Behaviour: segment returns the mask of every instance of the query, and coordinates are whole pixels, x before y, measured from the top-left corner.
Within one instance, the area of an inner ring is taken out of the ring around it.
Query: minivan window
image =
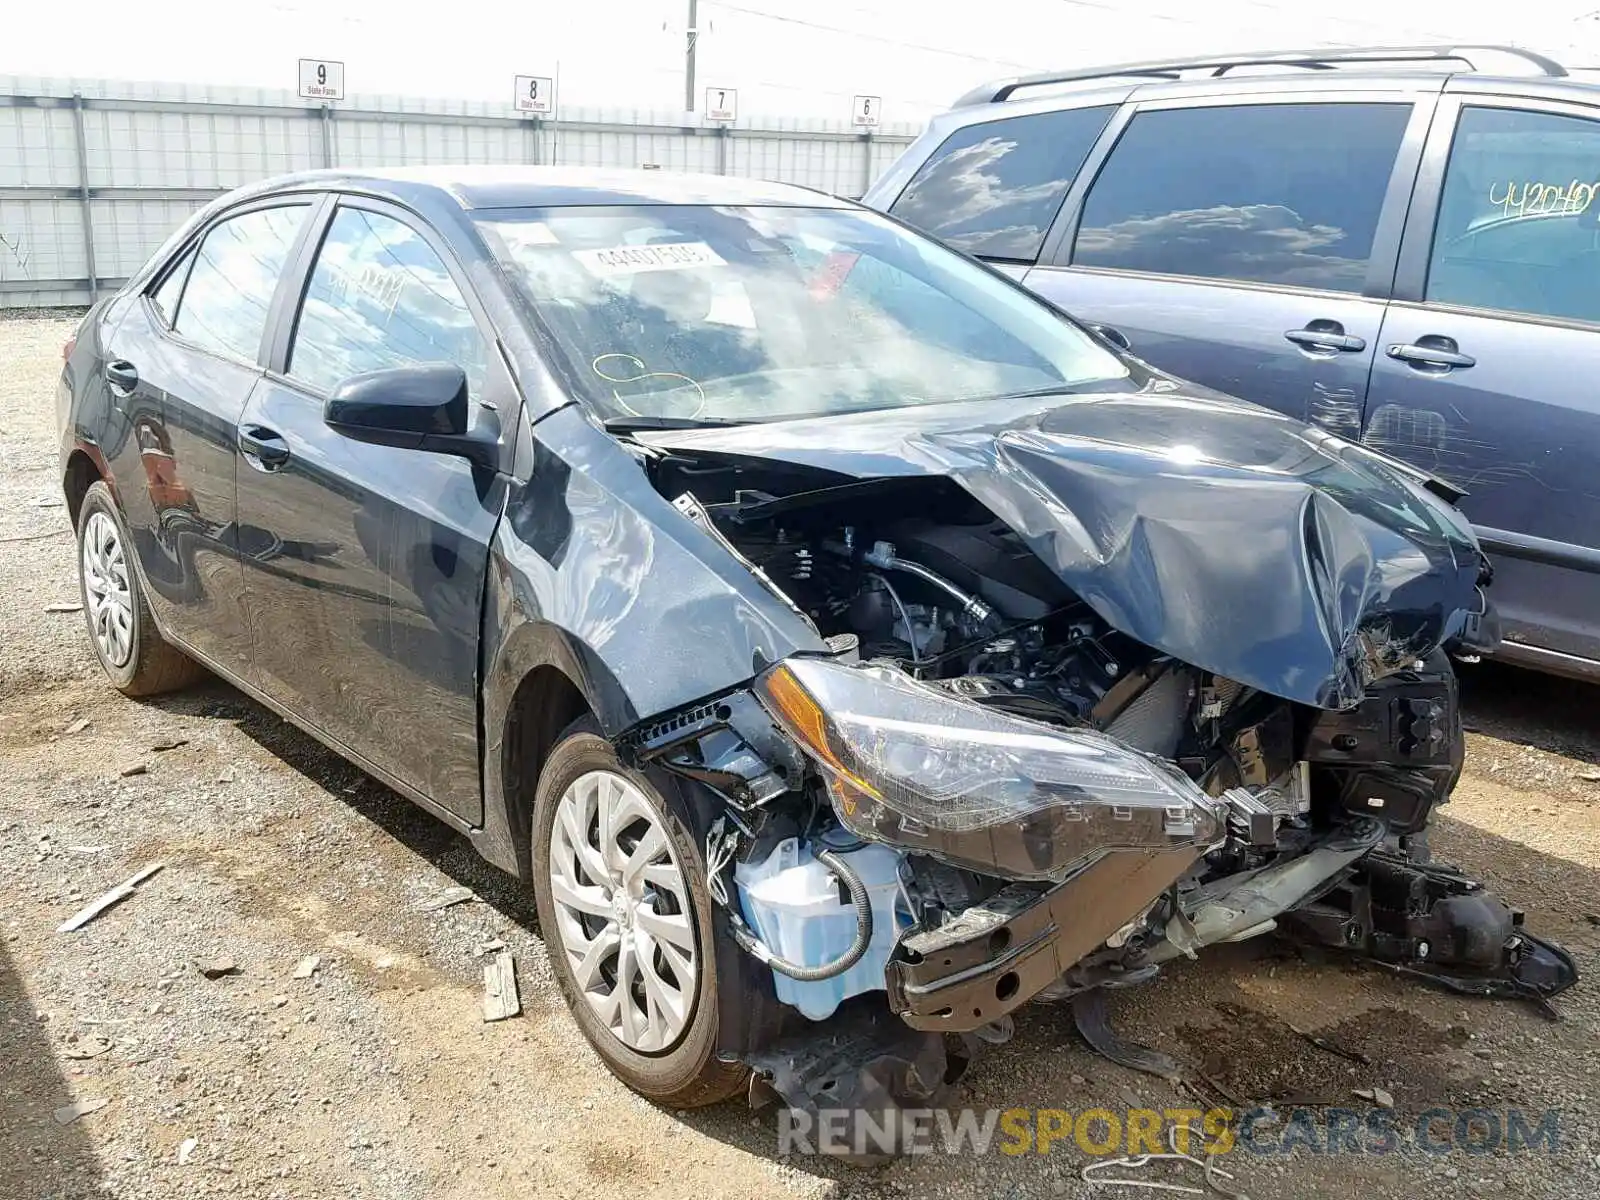
[[[1544,112],[1473,106],[1462,109],[1451,150],[1434,238],[1425,298],[1432,302],[1600,323],[1600,122]]]
[[[678,205],[507,209],[475,214],[481,230],[556,349],[570,389],[607,418],[667,417],[714,422],[750,422],[967,400],[1125,380],[1129,368],[1086,333],[1029,293],[931,239],[866,210]]]
[[[323,391],[330,391],[355,374],[422,363],[448,363],[464,368],[474,395],[478,392],[488,363],[485,343],[459,287],[436,252],[416,230],[394,217],[350,207],[339,208],[325,235],[296,326],[288,375]]]
[[[271,301],[308,206],[299,204],[253,210],[219,223],[204,236],[184,289],[174,328],[178,334],[203,348],[224,352],[252,362],[257,359]]]
[[[896,216],[962,250],[978,256],[1025,261],[1034,260],[1076,174],[1113,113],[1114,105],[1040,113],[966,126],[950,135],[922,166],[890,210]]]
[[[1088,193],[1072,256],[1072,265],[1232,280],[1356,293],[1363,287],[1384,197],[1411,111],[1411,104],[1304,103],[1208,107],[1142,112],[1132,120]]]

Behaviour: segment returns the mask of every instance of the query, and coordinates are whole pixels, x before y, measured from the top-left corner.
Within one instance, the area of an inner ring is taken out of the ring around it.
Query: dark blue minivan
[[[1239,55],[1209,60],[1139,64],[1011,79],[973,91],[931,125],[865,200],[1001,269],[1158,368],[1290,414],[1413,463],[1466,492],[1462,505],[1494,561],[1503,659],[1556,673],[1600,678],[1600,91],[1544,56],[1507,47],[1413,48]]]

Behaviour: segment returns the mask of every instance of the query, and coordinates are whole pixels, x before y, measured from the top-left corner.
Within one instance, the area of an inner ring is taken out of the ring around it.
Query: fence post
[[[88,281],[91,304],[98,300],[98,276],[90,192],[84,112],[85,102],[82,92],[75,92],[73,98],[73,120],[79,180],[79,190]]]
[[[728,146],[731,135],[731,128],[724,124],[718,126],[717,155],[717,171],[719,175],[728,175]]]
[[[864,197],[874,181],[874,153],[873,136],[870,129],[861,134],[861,142],[863,149],[863,167],[861,192],[857,198]]]
[[[531,165],[537,165],[541,164],[542,144],[542,125],[541,118],[536,115],[524,123],[524,160]]]
[[[321,107],[322,166],[328,168],[334,166],[332,124],[333,120],[333,111],[330,105],[324,103]]]

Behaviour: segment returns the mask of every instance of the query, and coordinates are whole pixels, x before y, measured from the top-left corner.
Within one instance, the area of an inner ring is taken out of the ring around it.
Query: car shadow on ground
[[[53,1114],[74,1101],[51,1046],[47,1025],[31,1000],[20,973],[4,942],[0,942],[0,1196],[21,1200],[51,1196],[85,1196],[101,1192],[102,1168],[83,1122],[94,1122],[93,1114],[63,1127]],[[104,1095],[91,1087],[82,1092],[86,1099]]]
[[[1464,719],[1469,730],[1600,766],[1600,685],[1486,661],[1459,667]]]
[[[287,766],[331,794],[414,853],[450,876],[457,884],[471,888],[479,898],[509,920],[538,935],[538,922],[531,892],[517,880],[486,862],[473,848],[469,840],[436,817],[357,768],[310,736],[230,685],[219,680],[147,702],[172,714],[219,720],[231,724]]]

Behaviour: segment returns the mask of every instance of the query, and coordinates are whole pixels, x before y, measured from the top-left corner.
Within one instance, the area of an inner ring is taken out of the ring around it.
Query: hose
[[[860,879],[838,854],[827,848],[816,852],[815,859],[829,868],[846,886],[857,915],[857,929],[854,942],[843,954],[831,962],[815,967],[807,967],[778,957],[763,943],[735,911],[729,910],[730,930],[735,942],[743,949],[778,973],[801,982],[816,982],[840,975],[858,962],[869,948],[873,933],[873,915],[869,893]]]

